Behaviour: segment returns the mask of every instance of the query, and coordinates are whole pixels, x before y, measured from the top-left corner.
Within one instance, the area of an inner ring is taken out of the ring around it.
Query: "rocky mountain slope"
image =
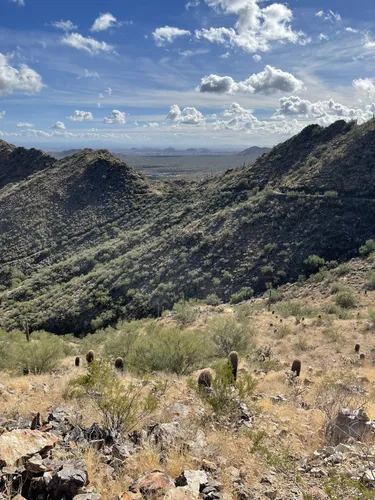
[[[338,122],[325,129],[318,126],[309,126],[297,136],[274,148],[252,165],[200,182],[151,182],[105,151],[84,150],[62,160],[53,160],[42,152],[18,148],[2,143],[0,159],[0,246],[2,250],[0,258],[0,324],[7,328],[18,327],[26,316],[33,328],[44,328],[56,333],[85,333],[115,322],[119,318],[138,318],[170,308],[181,298],[203,298],[214,293],[227,302],[236,293],[250,294],[249,287],[261,295],[271,283],[275,287],[312,271],[304,262],[313,253],[329,261],[343,261],[356,255],[359,247],[374,234],[375,200],[373,196],[375,145],[375,120],[360,126]],[[9,168],[14,158],[21,158],[16,169]]]
[[[253,146],[249,148],[237,154],[240,156],[244,156],[246,157],[250,156],[254,156],[258,157],[270,151],[270,148],[264,147]]]

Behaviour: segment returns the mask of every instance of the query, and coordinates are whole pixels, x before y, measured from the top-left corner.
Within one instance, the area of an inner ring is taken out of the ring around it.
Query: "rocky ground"
[[[373,265],[371,261],[355,260],[344,270],[304,284],[285,287],[283,301],[268,308],[267,301],[262,299],[242,304],[238,310],[231,306],[203,307],[193,326],[204,330],[209,315],[249,314],[257,354],[241,355],[236,387],[227,389],[226,397],[233,397],[236,404],[230,412],[218,414],[196,390],[197,372],[188,377],[153,372],[147,381],[158,401],[157,409],[135,424],[131,431],[119,432],[105,425],[95,406],[98,394],[93,391],[85,398],[67,397],[68,382],[87,373],[87,364],[74,367],[74,357],[67,357],[59,370],[50,374],[17,376],[1,372],[0,399],[0,498],[108,500],[121,499],[272,499],[352,499],[375,498],[375,460],[373,384],[375,380],[375,368],[372,358],[374,324],[371,309],[375,295],[366,285]],[[355,295],[356,303],[350,310],[326,313],[332,302],[332,286],[338,282],[345,285]],[[131,383],[143,388],[145,380],[125,371],[114,374],[125,388]],[[257,382],[250,394],[242,395],[239,387],[249,374]],[[301,376],[290,377],[291,362],[298,357],[302,364]],[[286,313],[284,308],[297,301],[300,307]],[[161,322],[172,323],[174,317],[166,316]]]

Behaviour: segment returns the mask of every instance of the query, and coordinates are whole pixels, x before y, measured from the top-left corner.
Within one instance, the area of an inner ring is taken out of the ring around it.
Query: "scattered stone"
[[[328,424],[326,432],[326,436],[329,441],[334,444],[344,443],[354,439],[361,442],[364,439],[368,439],[375,430],[375,424],[368,416],[364,410],[356,410],[342,409],[338,414],[335,419]]]
[[[169,490],[175,488],[175,484],[171,477],[164,472],[159,470],[153,470],[142,475],[130,486],[129,491],[133,493],[139,493],[143,495],[147,498],[152,498],[157,495],[165,494]]]
[[[88,474],[84,460],[73,464],[64,465],[62,469],[54,473],[47,487],[51,498],[55,500],[59,500],[63,498],[73,498],[80,493],[81,489],[88,484]]]

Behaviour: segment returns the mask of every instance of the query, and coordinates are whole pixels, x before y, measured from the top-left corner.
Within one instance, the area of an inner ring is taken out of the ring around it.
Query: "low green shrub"
[[[350,290],[345,290],[347,291],[341,291],[336,295],[335,300],[336,305],[340,307],[345,309],[349,309],[354,308],[356,304],[356,300],[354,295],[353,294]]]
[[[212,319],[208,324],[208,331],[213,342],[216,348],[216,355],[221,358],[227,357],[231,351],[235,351],[242,353],[247,351],[251,348],[253,333],[250,327],[245,323],[239,323],[233,316],[223,316]]]
[[[244,301],[249,300],[253,297],[254,293],[254,290],[250,287],[243,287],[239,292],[232,295],[230,301],[231,304],[237,304]]]

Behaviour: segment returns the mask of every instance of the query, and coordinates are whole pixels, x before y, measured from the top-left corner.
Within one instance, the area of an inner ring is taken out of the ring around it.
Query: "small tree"
[[[156,410],[158,403],[157,397],[153,395],[147,389],[148,384],[145,380],[140,384],[129,384],[125,386],[120,378],[112,370],[109,364],[94,361],[88,368],[88,373],[73,380],[69,383],[66,395],[68,397],[84,398],[91,402],[99,413],[102,418],[104,426],[111,431],[117,433],[125,433],[129,432],[144,419],[149,416]]]

